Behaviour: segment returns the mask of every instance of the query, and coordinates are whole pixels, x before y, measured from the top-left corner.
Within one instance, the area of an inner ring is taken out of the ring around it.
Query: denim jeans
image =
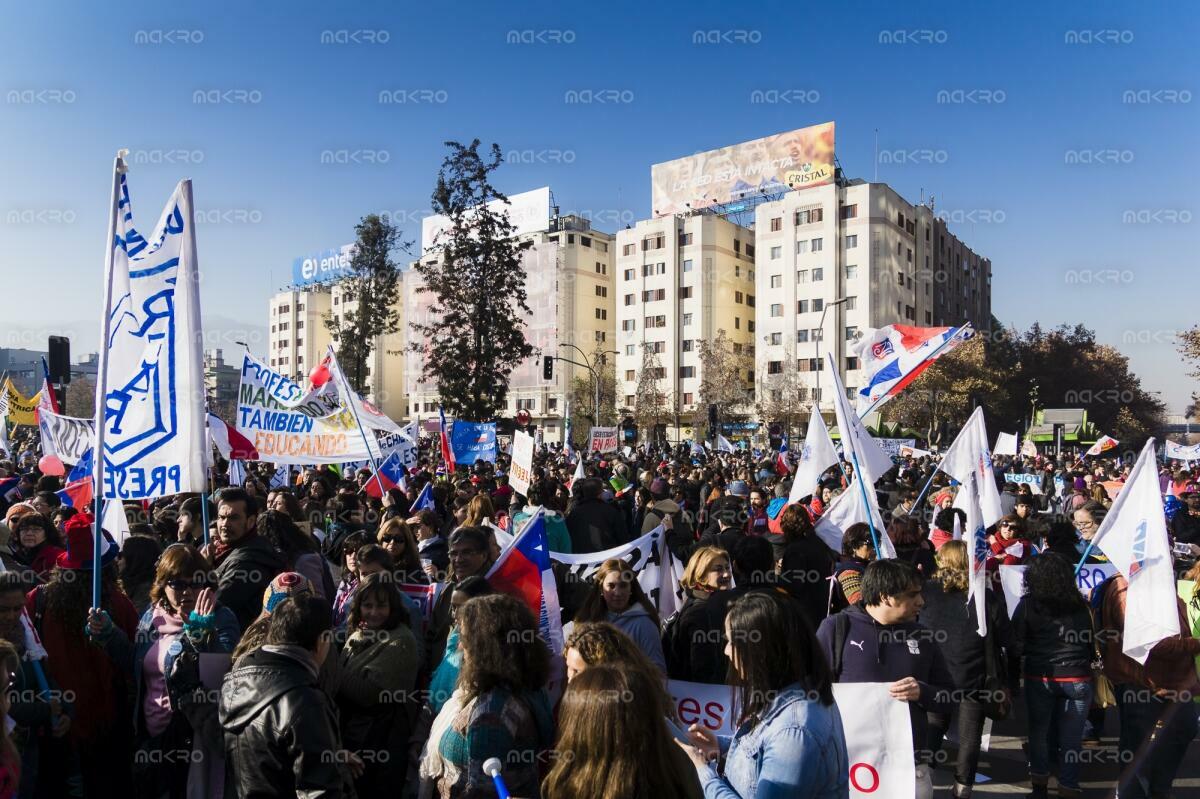
[[[964,700],[954,709],[957,716],[958,748],[955,775],[956,783],[968,786],[973,785],[980,756],[981,739],[984,720],[984,707],[982,703],[970,700]],[[951,721],[951,713],[928,712],[927,716],[929,727],[929,747],[934,755],[934,762],[939,762],[938,754]]]
[[[1120,782],[1121,799],[1140,799],[1149,795],[1167,795],[1190,743],[1197,735],[1197,706],[1191,701],[1170,702],[1153,696],[1149,689],[1129,684],[1115,685],[1120,725],[1118,749],[1124,767]],[[1153,731],[1154,737],[1146,752],[1138,751]],[[1156,731],[1155,726],[1161,719],[1165,725]]]
[[[1058,782],[1061,787],[1079,788],[1079,767],[1083,728],[1093,695],[1093,685],[1090,679],[1078,682],[1056,682],[1028,676],[1025,681],[1025,699],[1028,713],[1029,765],[1031,774],[1050,775],[1052,753],[1050,743],[1052,731],[1057,745],[1059,765]]]

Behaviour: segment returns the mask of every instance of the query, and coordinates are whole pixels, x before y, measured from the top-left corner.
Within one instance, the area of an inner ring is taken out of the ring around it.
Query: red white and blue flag
[[[79,509],[86,509],[91,506],[94,498],[92,477],[90,475],[81,479],[69,483],[62,489],[56,492],[62,505]]]
[[[381,498],[385,492],[393,488],[404,490],[406,470],[401,463],[398,451],[393,451],[379,466],[378,471],[368,480],[363,489],[367,495],[377,498]]]
[[[916,327],[896,324],[869,331],[852,347],[866,376],[865,385],[858,390],[856,411],[860,417],[877,408],[903,390],[937,359],[974,334],[971,323],[956,327]]]
[[[428,509],[433,510],[436,506],[432,491],[433,483],[428,481],[423,488],[417,498],[409,509],[409,513],[412,514],[422,510]]]
[[[785,434],[782,439],[780,448],[777,454],[775,466],[776,472],[781,476],[785,477],[791,473],[790,465],[788,462],[788,450],[787,437]]]
[[[444,462],[449,473],[455,472],[455,463],[450,439],[449,430],[443,408],[439,407],[440,424],[439,425],[439,432],[441,455]]]
[[[550,552],[543,509],[539,509],[502,553],[486,576],[490,585],[497,590],[522,600],[530,607],[538,621],[539,633],[554,654],[563,654],[563,635],[559,603],[554,576],[551,569]]]

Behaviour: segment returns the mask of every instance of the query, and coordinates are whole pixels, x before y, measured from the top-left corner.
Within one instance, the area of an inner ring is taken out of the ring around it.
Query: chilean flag
[[[502,553],[486,576],[490,585],[497,590],[522,600],[529,606],[538,620],[539,633],[555,655],[562,655],[564,642],[558,596],[549,556],[550,552],[543,509],[539,509]]]
[[[92,477],[90,476],[69,483],[62,489],[56,492],[64,506],[76,508],[88,508],[92,503],[94,498]]]
[[[974,334],[971,323],[958,327],[918,327],[896,324],[869,331],[852,347],[866,376],[866,384],[858,390],[856,411],[861,418],[901,392],[938,358]]]
[[[443,408],[439,407],[440,423],[440,427],[439,431],[441,455],[449,473],[453,473],[456,469],[456,465],[454,460],[453,451],[450,441],[449,432]]]
[[[409,510],[410,514],[423,510],[428,509],[432,510],[436,509],[435,501],[432,494],[432,482],[427,482]]]
[[[386,491],[393,488],[404,488],[405,474],[405,469],[401,463],[398,451],[394,451],[380,464],[378,470],[363,487],[363,491],[368,495],[380,499]]]
[[[241,460],[259,460],[260,456],[255,446],[250,440],[212,413],[207,413],[208,429],[213,443],[226,461]]]
[[[0,496],[6,501],[13,503],[21,501],[21,497],[18,490],[20,480],[20,476],[14,476],[6,478],[0,479]]]
[[[777,454],[775,466],[776,472],[781,476],[786,476],[790,474],[791,470],[787,459],[788,451],[787,438],[785,434],[782,439],[780,448]]]

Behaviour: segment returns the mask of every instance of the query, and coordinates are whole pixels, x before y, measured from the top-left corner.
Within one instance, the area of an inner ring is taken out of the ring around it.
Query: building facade
[[[735,351],[754,353],[756,330],[756,247],[754,231],[715,214],[670,215],[638,222],[634,227],[619,231],[616,238],[616,328],[618,404],[631,414],[637,413],[643,367],[656,370],[655,385],[666,396],[667,418],[656,434],[673,440],[691,435],[693,418],[702,413],[700,391],[703,376],[699,344],[714,339],[724,330]],[[753,375],[746,374],[748,389]]]
[[[831,379],[826,371],[825,354],[832,354],[849,394],[862,385],[863,375],[851,347],[864,330],[895,323],[917,326],[959,325],[969,321],[979,330],[989,329],[991,316],[991,264],[956,239],[928,205],[912,205],[887,185],[854,180],[791,192],[756,207],[754,224],[758,258],[756,290],[759,297],[755,373],[756,396],[768,407],[784,408],[817,402],[824,413],[832,412]]]

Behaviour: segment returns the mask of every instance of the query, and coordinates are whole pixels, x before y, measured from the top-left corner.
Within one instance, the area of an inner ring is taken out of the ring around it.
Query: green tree
[[[95,396],[96,390],[95,383],[86,376],[75,377],[68,385],[65,392],[64,415],[81,418],[93,418],[95,414]]]
[[[599,419],[595,419],[596,379],[594,374],[581,370],[584,374],[573,378],[568,391],[568,398],[572,414],[576,420],[587,420],[592,426],[614,426],[618,421],[616,402],[616,375],[615,364],[603,351],[603,347],[598,344],[589,359],[599,374],[599,384],[600,410]]]
[[[400,271],[390,254],[398,248],[408,252],[410,244],[401,242],[399,230],[375,213],[362,218],[356,229],[357,239],[351,258],[348,275],[339,282],[341,294],[341,311],[337,314],[327,314],[323,321],[336,346],[338,362],[353,388],[360,393],[364,393],[368,372],[367,362],[379,337],[399,332],[401,324],[398,310]]]
[[[415,267],[425,282],[421,289],[436,297],[437,318],[427,323],[412,323],[415,340],[411,347],[425,356],[421,382],[435,382],[443,408],[460,418],[479,421],[491,420],[506,403],[509,375],[518,364],[535,353],[525,334],[525,318],[529,316],[522,254],[532,243],[514,239],[515,230],[505,211],[487,206],[490,201],[508,202],[490,182],[490,175],[503,161],[499,146],[493,144],[488,154],[480,155],[478,138],[468,145],[447,141],[450,153],[443,161],[432,197],[433,212],[446,216],[450,225],[433,244],[441,249],[441,258],[422,259]]]

